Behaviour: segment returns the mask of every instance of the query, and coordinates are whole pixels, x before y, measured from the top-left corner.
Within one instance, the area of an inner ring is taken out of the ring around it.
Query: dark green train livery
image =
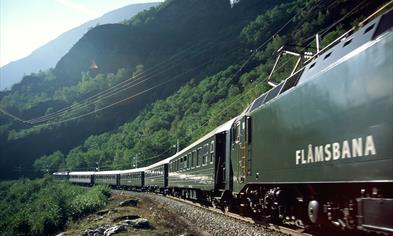
[[[203,199],[212,202],[219,191],[225,188],[225,166],[226,150],[229,149],[229,137],[227,137],[233,120],[232,120],[217,128],[170,158],[168,165],[168,190],[169,194],[195,200]]]
[[[165,159],[145,168],[144,172],[145,180],[144,179],[145,185],[149,191],[154,191],[163,192],[168,186],[168,165],[169,159]]]
[[[118,175],[119,177],[119,186],[123,186],[125,188],[133,190],[140,190],[145,185],[144,182],[144,168],[141,168],[137,169],[133,169],[129,170],[119,171]]]
[[[336,45],[319,54],[310,62],[287,79],[256,99],[243,113],[219,127],[173,156],[145,168],[104,172],[71,172],[66,174],[71,182],[87,184],[104,183],[119,187],[144,189],[195,200],[218,207],[254,217],[304,228],[330,225],[349,230],[359,230],[389,234],[393,233],[393,50],[393,11],[389,11],[343,39]],[[58,172],[55,177],[62,178]]]
[[[231,162],[233,167],[233,180],[229,188],[233,194],[233,200],[237,201],[244,210],[256,213],[268,214],[271,218],[300,226],[311,223],[318,224],[328,222],[343,228],[358,228],[372,231],[393,232],[393,184],[393,33],[392,28],[393,20],[392,11],[371,22],[347,38],[306,65],[303,69],[258,98],[249,107],[234,123],[232,130]]]

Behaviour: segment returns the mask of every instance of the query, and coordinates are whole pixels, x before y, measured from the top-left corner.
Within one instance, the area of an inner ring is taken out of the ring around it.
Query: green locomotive
[[[351,228],[392,233],[393,229],[393,138],[393,10],[365,26],[316,58],[292,76],[258,98],[249,107],[234,123],[232,130],[232,140],[230,157],[226,161],[232,166],[233,176],[228,173],[230,181],[226,187],[232,194],[224,200],[240,207],[240,211],[264,215],[273,220],[303,227],[310,224],[322,224],[329,223],[346,229]]]

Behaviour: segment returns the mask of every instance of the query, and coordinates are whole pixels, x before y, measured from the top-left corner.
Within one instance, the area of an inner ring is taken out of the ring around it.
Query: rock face
[[[104,236],[108,236],[121,232],[127,231],[127,229],[125,225],[117,225],[113,226],[105,230],[104,235]]]
[[[102,225],[94,229],[90,229],[86,230],[83,234],[83,236],[101,236],[105,234],[103,233],[107,230],[106,229],[110,227],[109,225]]]
[[[90,229],[86,230],[83,234],[83,236],[108,236],[127,231],[132,228],[143,229],[151,229],[152,227],[149,221],[148,220],[135,215],[131,215],[127,216],[123,216],[116,219],[122,220],[121,221],[113,225],[102,225],[94,229]],[[115,218],[114,221],[116,220]]]
[[[136,207],[138,204],[138,200],[136,199],[127,199],[127,200],[120,202],[119,206],[131,206]]]
[[[101,216],[107,214],[109,211],[109,209],[103,209],[105,210],[101,210],[97,212],[96,213],[96,214]]]
[[[151,227],[151,226],[148,220],[143,218],[137,218],[139,219],[130,220],[126,220],[122,221],[123,224],[127,224],[129,226],[140,229],[150,229]]]

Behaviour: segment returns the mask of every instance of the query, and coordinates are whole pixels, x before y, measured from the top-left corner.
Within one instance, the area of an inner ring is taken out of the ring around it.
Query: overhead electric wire
[[[21,123],[26,124],[27,122],[16,116],[3,109],[0,107],[0,112],[1,112],[7,116],[8,116],[17,121]]]
[[[358,4],[347,13],[339,19],[333,23],[328,26],[317,32],[320,36],[322,36],[328,32],[333,28],[336,26],[345,19],[353,14],[357,11],[367,6],[369,4],[365,4],[364,6],[360,6],[362,5],[365,3],[370,3],[366,0],[364,0]],[[310,41],[309,43],[304,46],[302,47],[306,48],[310,46],[313,42],[315,38],[315,34],[303,40],[304,43],[302,43],[303,45],[306,43],[304,42]],[[352,27],[353,29],[355,28],[353,27]]]
[[[107,89],[107,91],[103,91],[89,98],[84,100],[89,103],[82,103],[74,104],[68,107],[44,116],[28,120],[27,122],[36,123],[51,119],[55,116],[57,116],[60,114],[66,113],[68,110],[79,109],[95,103],[104,99],[108,97],[114,96],[114,95],[127,89],[135,86],[150,79],[154,78],[157,74],[153,74],[154,69],[148,72],[150,73],[141,73],[136,76],[121,82],[123,85],[114,91],[109,91],[114,88]],[[165,67],[164,70],[159,71],[158,74],[169,70],[178,65],[174,64],[176,63],[171,63],[169,67]],[[192,56],[198,56],[201,54],[206,53],[206,51],[202,51]],[[172,61],[169,60],[165,62],[168,64]],[[97,98],[89,102],[90,99],[97,97]],[[179,58],[175,60],[182,60],[185,58]],[[203,48],[207,50],[211,46]],[[149,75],[148,79],[143,79],[148,76]],[[128,82],[125,85],[124,82]],[[157,70],[157,66],[155,69]]]
[[[59,121],[52,122],[44,124],[37,125],[33,124],[29,124],[32,125],[34,127],[41,127],[50,125],[63,123],[69,121],[84,117],[88,115],[92,114],[120,103],[131,98],[133,98],[137,96],[147,92],[151,90],[152,89],[148,89],[141,92],[139,92],[135,95],[133,95],[125,99],[120,100],[106,106],[102,108],[80,115],[74,117]],[[233,49],[228,51],[224,54],[228,54],[238,50],[239,49],[235,48]],[[17,118],[24,123],[27,123],[27,121],[23,120],[18,117]],[[174,77],[176,78],[179,77],[181,75],[186,74],[184,73],[181,74]],[[194,69],[192,69],[188,71],[192,71]],[[156,87],[158,86],[154,86],[152,87]],[[174,79],[169,80],[170,81]],[[162,84],[163,83],[159,84],[162,85]]]
[[[104,97],[100,98],[95,101],[91,103],[85,104],[81,104],[83,105],[78,108],[81,108],[89,106],[99,101],[112,96],[115,94],[111,94]],[[137,85],[152,78],[153,77],[151,77],[139,82],[138,83],[138,84],[133,84],[127,87],[126,87],[119,91],[120,92],[135,86]],[[49,118],[45,120],[38,121],[32,124],[33,125],[36,127],[41,126],[39,125],[35,125],[35,123],[39,123],[54,119],[59,118],[57,117],[52,117],[54,118]],[[94,112],[100,111],[102,109],[96,109]],[[119,102],[114,102],[111,104],[116,104]],[[138,95],[141,93],[135,93]],[[79,117],[84,117],[82,116],[76,116]],[[234,50],[230,51],[233,52]],[[66,119],[69,120],[71,119]],[[57,122],[52,122],[55,123]],[[182,74],[184,74],[183,72]],[[177,75],[176,77],[178,77]],[[121,99],[120,101],[122,101]],[[59,116],[61,116],[60,114]]]
[[[24,120],[8,112],[4,109],[2,109],[4,114],[8,115],[18,121],[27,124],[35,125],[33,124],[37,123],[41,123],[47,120],[55,119],[61,116],[70,110],[79,109],[91,105],[108,97],[114,96],[115,94],[123,91],[129,88],[133,87],[154,77],[158,75],[156,74],[152,75],[148,78],[143,80],[145,74],[149,73],[140,73],[138,78],[132,77],[132,78],[122,82],[124,84],[119,88],[117,88],[117,91],[111,91],[110,92],[111,88],[101,92],[101,96],[106,94],[107,96],[103,97],[99,97],[96,99],[87,103],[83,103],[73,104],[73,105],[63,109],[55,112],[50,114],[29,120]],[[158,73],[162,73],[178,65],[170,63],[173,58],[177,57],[187,51],[186,49],[174,56],[169,60],[165,61],[165,63],[159,63],[163,65],[170,64],[171,66],[165,68]],[[204,50],[199,50],[199,53],[193,55],[194,57],[207,52],[212,46],[205,47],[197,46],[193,45],[187,49],[193,48],[191,49],[206,49]],[[176,60],[183,60],[186,58],[179,57],[181,58],[176,58]],[[214,45],[218,42],[212,42],[208,44]],[[95,95],[89,98],[91,98],[99,95]],[[153,70],[150,70],[151,75]],[[129,82],[125,85],[124,82]],[[155,67],[156,71],[158,66]],[[234,50],[231,50],[232,53]],[[89,99],[85,99],[86,101]]]
[[[41,127],[58,124],[64,123],[73,120],[81,118],[109,108],[116,105],[134,98],[152,90],[168,83],[175,80],[176,78],[180,76],[196,69],[202,66],[204,66],[211,62],[209,61],[198,66],[174,77],[170,79],[160,83],[142,91],[132,95],[123,99],[110,104],[90,112],[85,113],[81,115],[69,118],[64,120],[51,122],[49,123],[38,125],[33,126],[35,127]]]

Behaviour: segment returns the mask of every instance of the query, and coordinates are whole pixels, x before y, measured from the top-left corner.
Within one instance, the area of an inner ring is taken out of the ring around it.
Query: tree
[[[53,172],[58,170],[65,165],[65,158],[64,154],[59,151],[57,151],[47,156],[45,155],[38,159],[34,162],[33,166],[35,170],[40,172],[43,173]]]

